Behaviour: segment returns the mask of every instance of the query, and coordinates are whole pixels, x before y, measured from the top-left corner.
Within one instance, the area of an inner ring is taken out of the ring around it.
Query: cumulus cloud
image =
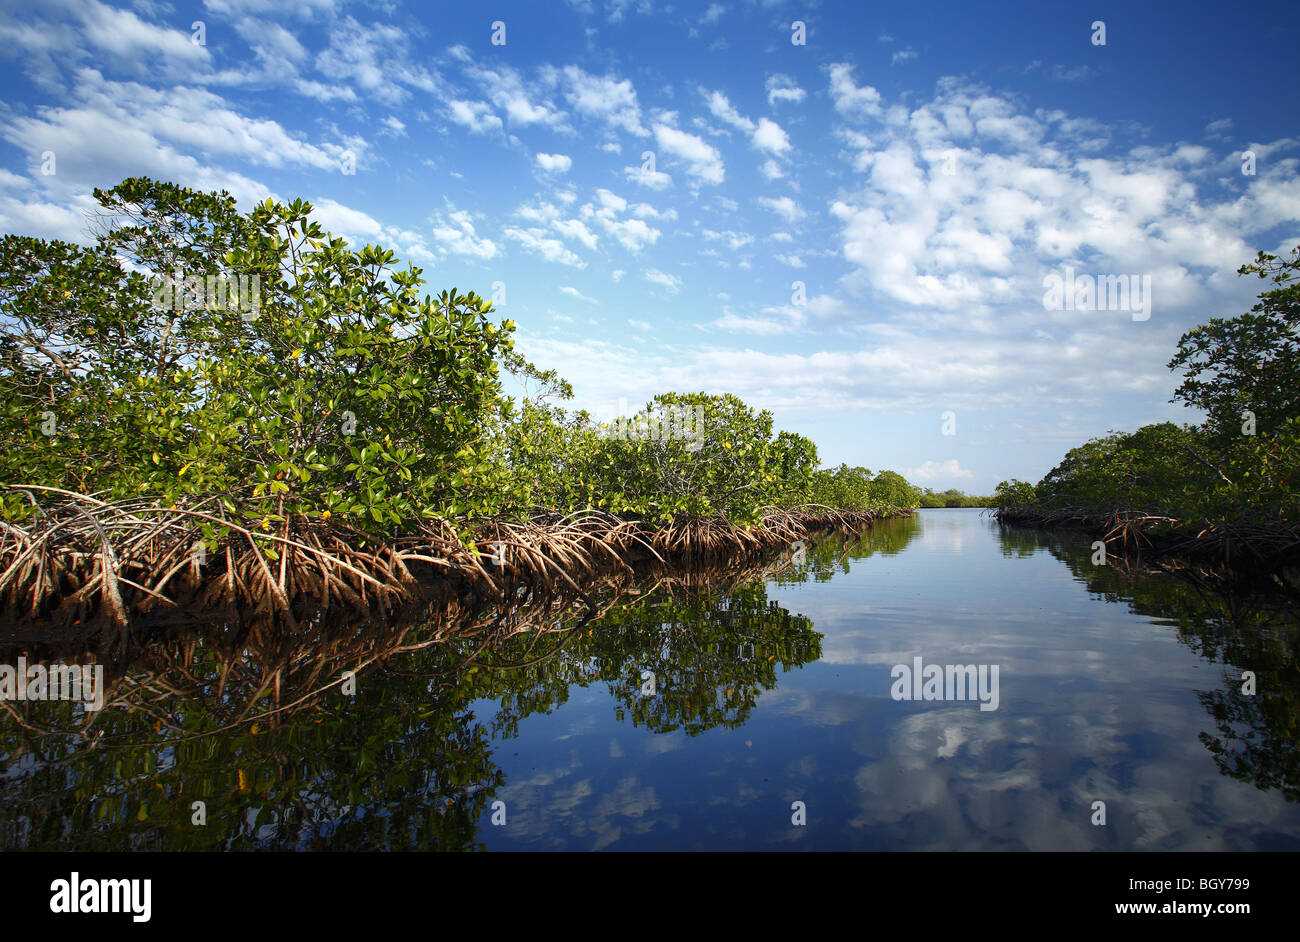
[[[725,175],[724,166],[720,152],[699,137],[664,124],[655,124],[653,128],[657,145],[660,150],[684,163],[686,175],[698,183],[715,185],[723,182]]]
[[[654,269],[648,269],[645,274],[645,279],[652,283],[660,285],[668,289],[670,293],[676,294],[680,292],[681,288],[681,282],[679,278],[673,275]]]
[[[463,210],[449,212],[445,217],[437,216],[432,232],[434,240],[452,254],[487,260],[496,256],[498,249],[497,245],[489,239],[479,237],[476,233],[471,214]]]
[[[758,204],[779,215],[788,222],[794,222],[802,218],[806,214],[791,197],[785,196],[779,198],[761,197],[757,200]]]
[[[551,237],[546,230],[534,227],[524,228],[512,226],[504,229],[504,236],[517,243],[528,252],[539,255],[549,262],[554,262],[582,269],[587,264],[577,254],[565,246],[561,240]]]
[[[572,168],[572,160],[568,155],[543,153],[538,152],[535,159],[538,165],[544,172],[564,174]]]
[[[487,133],[493,131],[500,131],[503,127],[503,121],[494,114],[491,108],[486,102],[461,100],[452,100],[447,103],[447,113],[451,120],[468,128],[474,133]]]
[[[395,25],[379,23],[362,24],[349,15],[335,22],[329,29],[329,45],[315,57],[315,67],[319,73],[336,85],[345,85],[356,90],[359,95],[373,98],[389,106],[396,106],[409,99],[414,91],[433,93],[442,89],[437,75],[415,61],[409,50],[409,34]]]
[[[777,156],[784,156],[792,149],[789,137],[783,128],[771,119],[762,116],[757,123],[741,114],[731,103],[727,96],[721,92],[701,89],[711,113],[722,122],[746,134],[755,149]],[[779,165],[770,159],[764,166],[764,175],[771,179],[781,176]]]
[[[645,221],[647,217],[652,218],[658,214],[647,204],[640,204],[629,211],[629,204],[627,200],[604,188],[597,188],[596,203],[587,203],[579,211],[581,217],[604,231],[628,251],[637,253],[658,240],[662,232]]]
[[[795,104],[801,103],[806,96],[806,91],[797,85],[793,79],[785,74],[778,73],[769,77],[766,82],[767,95],[769,104],[774,105],[780,102],[787,102]]]
[[[555,231],[567,238],[580,242],[587,248],[593,251],[597,249],[598,238],[580,219],[557,219],[552,221],[551,226]]]
[[[765,117],[760,119],[753,135],[754,147],[778,155],[783,155],[790,150],[791,146],[788,136],[784,130],[774,122]]]
[[[881,96],[873,86],[856,86],[853,77],[854,68],[848,63],[837,63],[830,66],[830,92],[835,110],[846,117],[858,119],[870,116],[879,116],[881,112]]]
[[[656,169],[650,169],[647,164],[636,165],[624,167],[624,176],[628,181],[653,190],[664,190],[672,185],[672,179],[670,175]]]
[[[562,87],[564,99],[574,111],[586,118],[600,122],[612,130],[625,132],[638,136],[648,136],[650,132],[643,126],[640,106],[635,88],[629,79],[620,79],[610,75],[599,76],[586,72],[577,66],[569,65],[560,70],[548,68],[542,70],[542,80],[553,86]]]
[[[719,240],[725,241],[730,251],[734,252],[754,241],[753,236],[748,233],[743,233],[731,230],[718,231],[706,229],[701,232],[705,239],[710,241]]]
[[[726,95],[719,91],[705,92],[705,98],[711,113],[717,118],[723,122],[747,133],[752,133],[755,127],[753,122],[739,113],[731,104]]]
[[[485,67],[476,64],[472,53],[464,47],[457,46],[452,49],[453,56],[461,61],[463,74],[477,84],[495,108],[513,128],[538,125],[555,130],[567,130],[567,115],[547,99],[539,89],[531,86],[519,71],[509,66]]]
[[[1229,271],[1254,251],[1244,236],[1300,214],[1300,185],[1291,171],[1275,165],[1244,194],[1217,201],[1209,194],[1219,185],[1205,149],[1181,145],[1153,148],[1145,145],[1099,157],[1094,144],[1105,139],[1097,129],[1058,111],[1024,112],[1012,98],[955,80],[942,83],[936,98],[870,136],[841,128],[858,188],[831,202],[829,211],[840,222],[842,256],[857,268],[846,285],[929,311],[953,311],[953,324],[992,326],[993,311],[1020,304],[1020,311],[998,315],[1027,324],[1030,310],[1041,307],[1043,275],[1068,263],[1078,270],[1150,274],[1167,312],[1202,296],[1217,272]]]

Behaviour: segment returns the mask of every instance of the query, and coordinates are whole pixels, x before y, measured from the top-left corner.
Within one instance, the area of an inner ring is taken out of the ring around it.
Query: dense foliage
[[[772,416],[728,395],[666,393],[655,397],[636,420],[605,425],[551,403],[573,393],[556,373],[540,371],[514,352],[513,321],[492,321],[493,306],[473,293],[422,294],[422,270],[397,267],[393,253],[369,244],[357,250],[323,232],[307,202],[265,202],[242,214],[228,193],[206,194],[137,177],[96,195],[101,230],[90,247],[13,235],[0,238],[0,425],[10,446],[0,456],[0,482],[52,487],[114,499],[143,495],[173,504],[197,496],[220,495],[229,514],[268,529],[294,515],[343,518],[377,533],[395,533],[423,518],[469,518],[597,508],[661,523],[682,515],[725,517],[740,526],[757,523],[765,506],[797,506],[812,499],[838,507],[877,510],[915,507],[918,494],[899,475],[817,471],[817,448],[805,437],[773,429]],[[27,494],[0,492],[0,514],[24,519],[35,511]],[[517,401],[502,391],[503,370],[518,378],[529,392]]]
[[[1071,450],[1037,485],[1015,480],[1000,483],[995,500],[999,507],[1034,505],[1102,513],[1117,509],[1146,511],[1193,523],[1249,519],[1261,522],[1297,519],[1297,472],[1300,468],[1300,354],[1296,333],[1300,320],[1300,284],[1293,283],[1300,268],[1300,246],[1285,261],[1264,252],[1238,272],[1270,279],[1277,287],[1264,291],[1250,312],[1228,319],[1216,317],[1184,334],[1168,367],[1183,370],[1183,379],[1172,400],[1206,412],[1202,424],[1160,423],[1095,439]]]
[[[7,426],[17,426],[17,448],[5,453],[5,480],[123,496],[145,494],[173,501],[190,494],[221,494],[242,515],[274,522],[288,514],[330,512],[393,525],[415,516],[488,511],[508,479],[490,453],[488,432],[504,415],[496,360],[511,351],[510,324],[492,325],[486,301],[453,292],[419,299],[420,269],[392,270],[393,254],[368,245],[358,252],[324,236],[305,203],[260,205],[242,216],[229,196],[213,197],[143,180],[129,180],[112,191],[96,194],[116,222],[92,249],[13,236],[0,241],[0,315],[6,320],[0,346],[0,385]],[[241,285],[258,289],[222,298],[215,288]]]

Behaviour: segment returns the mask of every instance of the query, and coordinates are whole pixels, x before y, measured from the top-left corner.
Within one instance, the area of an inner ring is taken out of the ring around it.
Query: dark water
[[[562,633],[484,639],[482,630],[421,647],[448,623],[417,626],[402,635],[379,624],[303,638],[184,633],[120,656],[114,706],[96,719],[88,739],[69,728],[83,717],[68,704],[27,704],[24,724],[0,714],[0,846],[85,849],[406,848],[521,850],[576,849],[1207,850],[1300,849],[1300,630],[1282,595],[1094,564],[1083,537],[1003,530],[977,510],[934,510],[880,525],[859,539],[828,538],[781,572],[688,574],[595,593],[605,615]],[[998,666],[997,709],[981,710],[980,700],[895,700],[891,668],[924,664]],[[371,658],[357,673],[355,696],[320,687]],[[281,674],[281,714],[266,718],[276,668]],[[1256,675],[1256,693],[1242,694],[1242,670]],[[194,801],[206,803],[207,824],[192,823]]]

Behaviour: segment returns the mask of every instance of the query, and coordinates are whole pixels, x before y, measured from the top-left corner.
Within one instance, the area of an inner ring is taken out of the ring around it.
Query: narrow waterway
[[[235,682],[215,696],[209,682],[187,699],[166,656],[126,667],[124,682],[140,686],[139,708],[100,716],[103,744],[91,750],[69,733],[23,728],[0,716],[0,833],[5,847],[592,849],[1189,850],[1300,849],[1300,628],[1277,595],[1217,591],[1168,574],[1136,575],[1095,563],[1083,536],[1003,530],[979,510],[925,510],[852,539],[832,538],[810,545],[783,570],[734,584],[649,585],[557,642],[517,638],[486,652],[465,641],[391,655],[358,672],[355,695],[326,690],[274,724],[240,724]],[[167,718],[194,736],[179,742],[151,718],[147,691],[171,676]],[[174,640],[172,649],[188,643],[186,676],[200,677],[205,642]],[[195,800],[204,801],[206,824],[192,821]],[[1254,672],[1255,693],[1242,692],[1245,670]]]

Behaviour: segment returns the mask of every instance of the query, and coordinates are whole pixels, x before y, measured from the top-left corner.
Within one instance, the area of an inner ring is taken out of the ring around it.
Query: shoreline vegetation
[[[125,628],[169,609],[217,608],[295,625],[325,608],[385,613],[428,598],[544,596],[638,561],[699,563],[772,553],[829,530],[850,531],[917,508],[922,494],[896,472],[819,465],[816,446],[733,396],[675,392],[657,395],[637,414],[606,421],[560,406],[574,391],[555,371],[540,370],[514,351],[514,321],[492,322],[493,302],[454,290],[421,296],[422,270],[396,268],[393,253],[369,244],[356,250],[323,232],[308,203],[267,201],[242,214],[228,193],[202,193],[140,177],[96,193],[92,247],[12,235],[0,237],[0,422],[10,447],[0,453],[0,621],[90,630],[93,623]]]
[[[343,609],[356,618],[394,613],[415,604],[473,605],[498,603],[521,595],[539,601],[570,591],[585,599],[584,584],[608,573],[645,564],[682,565],[750,564],[829,533],[855,534],[880,519],[909,514],[911,510],[840,510],[812,505],[791,509],[767,508],[756,526],[739,527],[722,518],[683,518],[657,527],[594,510],[473,522],[467,545],[449,520],[424,521],[412,532],[382,539],[336,521],[295,517],[273,534],[261,534],[223,519],[218,501],[199,502],[193,509],[133,500],[108,503],[78,494],[43,511],[40,526],[29,530],[11,523],[0,524],[0,608],[7,612],[0,624],[42,623],[56,629],[99,622],[125,628],[154,612],[216,610],[282,621],[293,628],[321,613]],[[211,553],[196,553],[205,521],[228,533]]]
[[[1232,318],[1216,317],[1182,335],[1168,368],[1182,371],[1182,381],[1171,400],[1202,411],[1206,417],[1200,424],[1159,423],[1094,439],[1072,450],[1037,485],[1015,479],[999,483],[994,499],[996,520],[1008,526],[1081,529],[1099,538],[1106,552],[1118,551],[1172,555],[1277,575],[1294,564],[1300,552],[1300,327],[1300,250],[1297,246],[1285,260],[1263,252],[1237,272],[1271,281],[1276,287],[1263,291],[1250,311]]]
[[[1239,271],[1274,281],[1251,312],[1184,333],[1170,367],[1185,371],[1174,399],[1208,414],[1202,425],[1157,424],[1091,441],[1073,450],[1038,485],[1005,480],[989,498],[918,489],[896,472],[820,466],[816,445],[731,395],[671,392],[654,396],[639,413],[603,421],[561,405],[574,391],[554,370],[541,370],[514,351],[514,321],[492,322],[493,302],[454,290],[421,297],[422,271],[374,245],[354,249],[323,232],[307,202],[263,203],[242,214],[231,197],[134,177],[96,196],[92,247],[12,235],[0,237],[0,423],[11,446],[0,453],[0,621],[124,627],[166,609],[220,608],[294,624],[330,607],[384,613],[428,599],[540,597],[641,560],[674,565],[763,555],[833,530],[846,532],[922,507],[991,507],[1001,524],[1080,528],[1099,535],[1110,550],[1169,552],[1239,564],[1281,564],[1300,548],[1294,480],[1300,454],[1299,248],[1285,261],[1264,253]]]
[[[474,595],[413,603],[381,619],[364,612],[347,612],[347,617],[311,618],[292,628],[287,622],[231,618],[229,609],[211,608],[193,612],[159,610],[168,630],[161,632],[145,618],[129,627],[130,643],[124,645],[110,624],[89,632],[44,633],[34,646],[23,632],[0,634],[0,655],[12,658],[33,651],[45,660],[74,660],[90,652],[104,668],[104,709],[96,712],[95,721],[115,710],[147,713],[168,740],[192,739],[261,720],[275,726],[301,708],[319,705],[319,696],[339,686],[347,671],[357,676],[370,669],[380,670],[435,644],[460,650],[464,657],[451,659],[456,672],[479,666],[492,673],[544,662],[599,620],[634,618],[641,606],[657,601],[696,611],[715,627],[703,648],[713,658],[740,668],[746,663],[771,686],[777,669],[786,669],[818,654],[816,635],[804,630],[796,640],[764,635],[754,627],[771,611],[766,601],[756,602],[747,621],[718,601],[733,594],[766,598],[762,585],[768,579],[807,580],[810,568],[839,565],[852,550],[874,537],[853,533],[817,542],[797,561],[784,554],[776,559],[751,556],[701,562],[685,568],[647,559],[630,566],[608,567],[578,589],[562,584],[545,597],[523,592],[503,601]],[[17,716],[12,703],[0,703],[24,727],[42,733],[83,731],[90,718],[66,709],[61,724],[39,719],[29,710]],[[158,706],[159,691],[212,712],[215,721],[198,732]],[[679,638],[690,633],[690,622],[644,618],[643,633]]]

